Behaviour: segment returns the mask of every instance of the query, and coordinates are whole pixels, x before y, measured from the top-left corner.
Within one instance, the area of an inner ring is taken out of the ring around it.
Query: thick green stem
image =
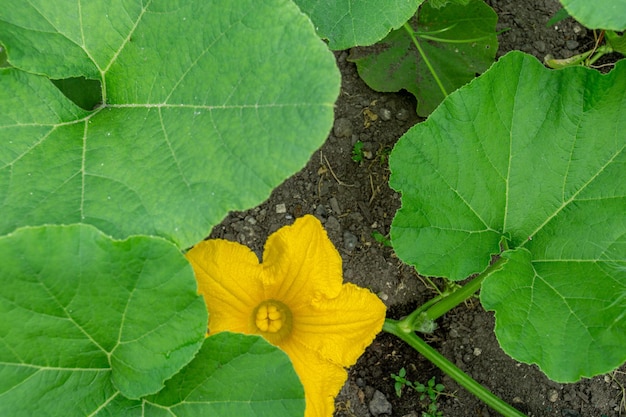
[[[428,59],[416,38],[415,33],[412,27],[411,27],[407,21],[403,26],[411,38],[418,51],[432,75],[440,89],[445,97],[449,96],[442,83],[434,69],[434,68]]]
[[[384,324],[383,330],[396,336],[407,343],[449,376],[482,401],[496,411],[507,417],[522,417],[524,415],[485,388],[453,364],[419,337],[402,321],[387,319]]]
[[[502,258],[499,258],[486,269],[467,283],[447,296],[443,298],[425,311],[425,317],[430,320],[435,320],[443,315],[475,294],[479,290],[481,285],[485,278],[502,267],[506,260]]]

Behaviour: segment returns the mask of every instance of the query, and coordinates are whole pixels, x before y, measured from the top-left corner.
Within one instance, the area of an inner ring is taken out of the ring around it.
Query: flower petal
[[[284,227],[280,229],[269,237],[266,243],[263,258],[263,280],[268,296],[281,301],[293,308],[310,303],[312,299],[333,298],[339,294],[343,282],[341,257],[329,239],[319,220],[310,214],[296,220],[293,225]]]
[[[308,306],[291,310],[294,318],[291,337],[280,345],[286,350],[288,344],[294,343],[302,345],[317,353],[323,358],[331,362],[344,367],[348,367],[354,364],[358,358],[381,330],[385,319],[386,307],[378,297],[370,291],[349,283],[342,286],[342,290],[338,297],[331,299],[324,299],[312,302]]]
[[[204,297],[209,313],[209,329],[211,334],[224,330],[246,333],[252,333],[250,326],[250,319],[253,310],[264,298],[263,284],[260,277],[262,269],[257,257],[249,248],[240,244],[219,239],[214,239],[201,242],[192,248],[186,255],[193,267],[198,285],[198,290]]]
[[[290,358],[304,388],[306,404],[305,417],[332,417],[334,410],[334,400],[347,379],[347,372],[343,367],[326,361],[314,352],[304,348],[293,346],[287,348],[283,348]]]

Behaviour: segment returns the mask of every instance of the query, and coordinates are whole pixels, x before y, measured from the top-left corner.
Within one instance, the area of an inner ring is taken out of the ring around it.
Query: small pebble
[[[334,214],[339,215],[341,214],[341,211],[337,200],[334,196],[329,199],[329,203],[332,210]]]
[[[277,214],[281,214],[286,213],[286,204],[284,203],[280,203],[275,206],[275,210]]]
[[[333,131],[336,137],[340,138],[345,137],[350,137],[352,134],[352,124],[350,120],[346,118],[337,118],[334,124]]]
[[[553,403],[557,401],[559,397],[558,392],[555,390],[550,390],[548,394],[548,398],[550,402],[554,402]]]
[[[341,229],[341,227],[337,219],[333,216],[329,216],[326,221],[325,226],[326,230],[333,233],[338,233]]]
[[[401,121],[407,121],[409,117],[409,114],[407,110],[405,109],[400,109],[396,114],[396,118]]]
[[[391,111],[389,109],[385,108],[381,108],[378,113],[379,113],[380,118],[385,121],[389,121],[391,119],[392,115]]]
[[[383,393],[377,390],[374,393],[373,397],[369,404],[369,410],[371,414],[375,417],[385,414],[390,415],[392,414],[392,404],[388,401]]]
[[[324,205],[323,204],[319,204],[316,208],[315,210],[315,214],[320,220],[324,220],[325,221],[328,214],[326,209]]]
[[[350,251],[354,250],[356,247],[358,243],[358,239],[354,234],[349,231],[345,231],[343,235],[344,244],[344,248]]]
[[[569,40],[567,41],[566,42],[566,47],[571,50],[574,50],[578,48],[579,44],[579,42],[574,40]]]

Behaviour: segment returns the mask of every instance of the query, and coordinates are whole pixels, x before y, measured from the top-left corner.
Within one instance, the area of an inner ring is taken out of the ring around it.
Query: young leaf
[[[327,136],[333,121],[333,104],[339,92],[339,75],[332,55],[316,35],[310,22],[290,0],[267,0],[189,1],[177,4],[165,1],[75,3],[66,7],[45,1],[27,3],[11,0],[0,9],[0,36],[13,68],[0,69],[2,111],[0,117],[4,140],[0,155],[0,235],[23,225],[89,223],[115,237],[143,234],[164,236],[185,247],[199,241],[231,210],[248,208],[263,201],[274,187],[302,167]],[[102,86],[102,105],[89,112],[77,107],[48,80],[76,77],[98,80]]]
[[[164,383],[192,359],[202,344],[206,330],[207,316],[205,304],[197,294],[192,268],[174,245],[160,238],[139,236],[120,241],[113,240],[88,225],[24,227],[0,239],[0,281],[2,288],[0,295],[0,333],[2,337],[0,354],[0,415],[24,416],[41,415],[88,415],[117,396],[136,398],[157,392]]]
[[[562,4],[571,16],[588,28],[593,29],[604,29],[618,31],[626,30],[626,0],[597,0],[592,2],[585,0],[560,0]]]
[[[451,92],[475,78],[476,74],[485,71],[493,62],[498,45],[495,30],[497,16],[493,10],[482,1],[471,1],[468,5],[449,4],[440,9],[435,9],[428,3],[423,4],[419,10],[417,22],[414,26],[416,38],[447,92]],[[405,89],[413,94],[418,100],[417,113],[421,116],[428,116],[444,98],[444,94],[429,70],[428,66],[416,48],[407,30],[402,28],[392,32],[376,46],[365,48],[356,48],[352,50],[349,59],[357,64],[358,73],[370,87],[378,91],[393,92]]]
[[[424,0],[387,0],[383,2],[376,0],[294,0],[301,10],[309,16],[313,22],[320,37],[328,40],[330,48],[334,50],[348,49],[354,46],[362,46],[374,44],[386,36],[391,30],[401,27],[416,11],[418,7]]]
[[[519,360],[538,364],[551,379],[570,381],[612,370],[626,360],[626,258],[626,182],[620,180],[626,169],[626,119],[622,116],[626,97],[626,62],[620,61],[608,75],[587,68],[575,67],[551,71],[530,56],[512,51],[479,78],[448,97],[426,122],[415,126],[401,138],[390,156],[391,185],[402,193],[402,207],[394,218],[391,233],[397,255],[425,275],[445,276],[456,281],[487,268],[492,254],[500,252],[501,237],[506,237],[510,250],[502,254],[512,263],[486,279],[480,296],[486,309],[496,309],[498,339],[506,351]]]

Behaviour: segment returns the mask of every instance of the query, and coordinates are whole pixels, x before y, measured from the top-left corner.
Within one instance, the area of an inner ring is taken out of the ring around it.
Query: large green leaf
[[[583,0],[561,0],[561,2],[570,15],[587,27],[593,29],[604,29],[620,31],[626,29],[626,0],[597,0],[593,1]]]
[[[316,27],[318,34],[329,42],[329,47],[334,50],[341,50],[356,46],[361,46],[374,44],[386,36],[392,29],[396,29],[403,25],[416,11],[418,7],[424,0],[387,0],[383,2],[376,0],[293,0],[310,17]]]
[[[546,69],[536,59],[516,51],[505,56],[486,73],[447,98],[426,122],[416,125],[400,139],[390,157],[392,187],[402,192],[402,207],[394,217],[391,233],[397,255],[423,274],[449,277],[457,281],[487,268],[492,254],[501,252],[500,243],[504,237],[510,249],[503,254],[509,260],[504,268],[485,279],[481,297],[486,308],[496,310],[498,339],[506,351],[519,360],[538,364],[553,380],[571,381],[610,370],[626,360],[626,238],[626,134],[626,62],[621,62],[606,76],[588,68],[576,67],[555,71]]]
[[[304,165],[313,151],[321,145],[332,125],[333,105],[339,90],[339,75],[332,55],[316,35],[310,22],[290,0],[236,0],[171,2],[166,0],[71,3],[44,0],[29,2],[11,0],[0,9],[0,39],[14,68],[0,69],[0,129],[2,140],[0,151],[0,235],[21,226],[51,223],[89,223],[116,237],[144,234],[162,235],[185,247],[200,240],[231,210],[247,208],[265,200],[273,188]],[[101,82],[103,104],[92,111],[82,110],[69,101],[47,78],[81,77],[93,78]]]
[[[427,1],[420,8],[415,26],[415,36],[429,62],[424,59],[414,44],[411,34],[404,28],[391,32],[380,44],[372,47],[352,49],[349,59],[357,64],[358,73],[370,87],[377,91],[394,92],[404,89],[412,93],[418,99],[417,112],[420,116],[428,116],[445,97],[429,68],[429,63],[438,77],[447,93],[451,92],[473,79],[479,73],[483,72],[493,63],[498,45],[495,29],[497,16],[493,10],[481,0],[473,0],[466,5],[456,4],[449,4],[440,9],[433,8]]]
[[[113,240],[89,225],[28,227],[0,238],[0,401],[0,415],[22,416],[43,415],[88,415],[120,394],[130,398],[136,398],[159,391],[164,383],[191,360],[202,344],[206,330],[207,316],[205,304],[197,294],[192,268],[177,248],[171,243],[156,237],[131,237],[122,241]]]

